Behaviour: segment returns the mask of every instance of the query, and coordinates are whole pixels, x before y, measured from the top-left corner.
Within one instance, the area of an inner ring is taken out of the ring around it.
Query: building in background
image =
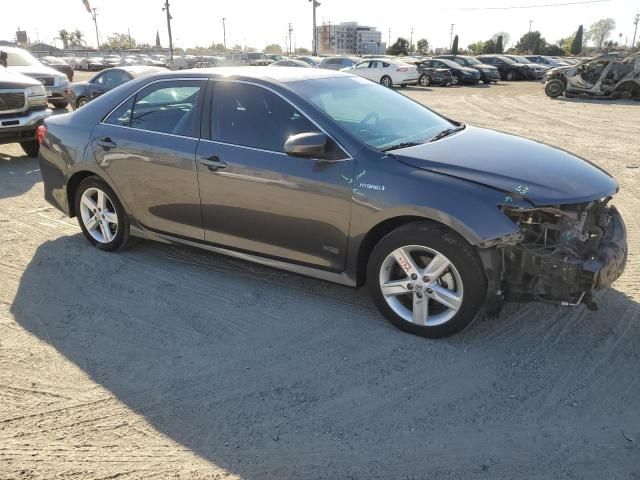
[[[375,27],[363,26],[357,24],[357,22],[343,22],[339,24],[325,24],[316,27],[318,39],[318,50],[320,54],[335,54],[354,55],[377,54],[383,54],[386,49],[386,43],[382,42],[382,37],[381,32],[377,31]]]

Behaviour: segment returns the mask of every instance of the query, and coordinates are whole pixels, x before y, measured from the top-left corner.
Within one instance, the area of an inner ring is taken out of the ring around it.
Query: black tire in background
[[[392,78],[386,75],[381,78],[380,82],[382,85],[387,87],[390,88],[393,86]]]
[[[369,290],[375,304],[385,317],[398,328],[412,334],[429,338],[441,338],[455,334],[471,324],[478,315],[485,301],[487,286],[486,274],[478,255],[472,246],[456,233],[442,225],[427,221],[421,221],[404,225],[389,233],[378,242],[370,255],[367,267],[367,281]],[[381,289],[379,279],[384,261],[390,253],[397,249],[409,245],[418,245],[430,248],[446,256],[456,268],[462,280],[463,290],[462,304],[454,316],[443,324],[435,326],[422,326],[409,322],[396,313],[386,301]]]
[[[29,140],[31,141],[20,142],[20,144],[24,152],[30,157],[37,157],[39,153],[39,147],[40,145],[38,140]]]
[[[68,107],[69,103],[67,102],[51,102],[54,107],[60,109],[65,109]]]
[[[126,249],[130,242],[130,230],[129,219],[121,203],[115,193],[104,180],[96,176],[90,176],[81,181],[75,193],[74,200],[75,213],[79,224],[85,236],[90,243],[97,248],[107,251],[114,251]],[[107,243],[97,241],[89,232],[86,227],[82,218],[80,205],[83,193],[90,188],[95,188],[103,191],[109,198],[114,208],[118,221],[118,229],[113,240]]]
[[[556,98],[560,96],[564,93],[565,86],[561,79],[552,79],[546,82],[545,87],[545,94],[552,98]]]

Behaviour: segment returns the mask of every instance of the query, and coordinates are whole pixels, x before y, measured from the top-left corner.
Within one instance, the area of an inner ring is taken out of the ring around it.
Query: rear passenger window
[[[150,85],[136,94],[133,98],[124,103],[110,114],[104,123],[163,133],[185,136],[193,136],[195,116],[198,100],[203,82],[195,80],[185,80],[183,81],[161,82]]]
[[[284,144],[288,137],[299,133],[318,132],[318,128],[313,124],[289,103],[274,93],[264,88],[248,84],[225,82],[215,82],[212,114],[212,139],[219,142],[256,148],[282,153]]]

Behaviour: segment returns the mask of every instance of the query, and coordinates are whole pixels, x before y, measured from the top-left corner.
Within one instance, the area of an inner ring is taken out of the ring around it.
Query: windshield
[[[468,58],[465,57],[465,61],[466,60],[468,64],[474,65],[478,64],[482,64],[483,63],[478,60],[470,57]]]
[[[522,56],[515,55],[511,55],[511,56],[507,58],[510,58],[516,62],[518,63],[527,64],[532,63],[531,61],[526,58]]]
[[[7,50],[7,64],[9,67],[16,66],[37,66],[41,65],[39,61],[28,52],[19,50]]]
[[[447,59],[443,59],[439,58],[437,59],[433,59],[441,62],[451,68],[456,68],[460,66],[455,62]]]
[[[505,62],[505,63],[509,64],[513,64],[517,63],[512,59],[507,57],[501,56],[500,56],[496,58],[498,58]]]
[[[292,90],[316,106],[357,139],[376,149],[384,149],[394,145],[406,143],[424,143],[443,130],[456,126],[430,110],[399,93],[363,78],[350,76],[292,82],[288,84]]]

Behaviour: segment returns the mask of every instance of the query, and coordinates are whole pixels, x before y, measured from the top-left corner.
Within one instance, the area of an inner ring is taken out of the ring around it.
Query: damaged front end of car
[[[592,299],[593,292],[610,286],[624,271],[627,258],[626,230],[623,220],[615,207],[608,205],[611,197],[600,200],[577,204],[542,207],[530,207],[523,203],[502,205],[500,210],[519,227],[519,233],[508,237],[495,245],[493,257],[495,280],[496,289],[488,300],[488,309],[497,313],[503,301],[521,302],[538,301],[566,306],[574,306],[582,303],[591,309],[597,308]]]

